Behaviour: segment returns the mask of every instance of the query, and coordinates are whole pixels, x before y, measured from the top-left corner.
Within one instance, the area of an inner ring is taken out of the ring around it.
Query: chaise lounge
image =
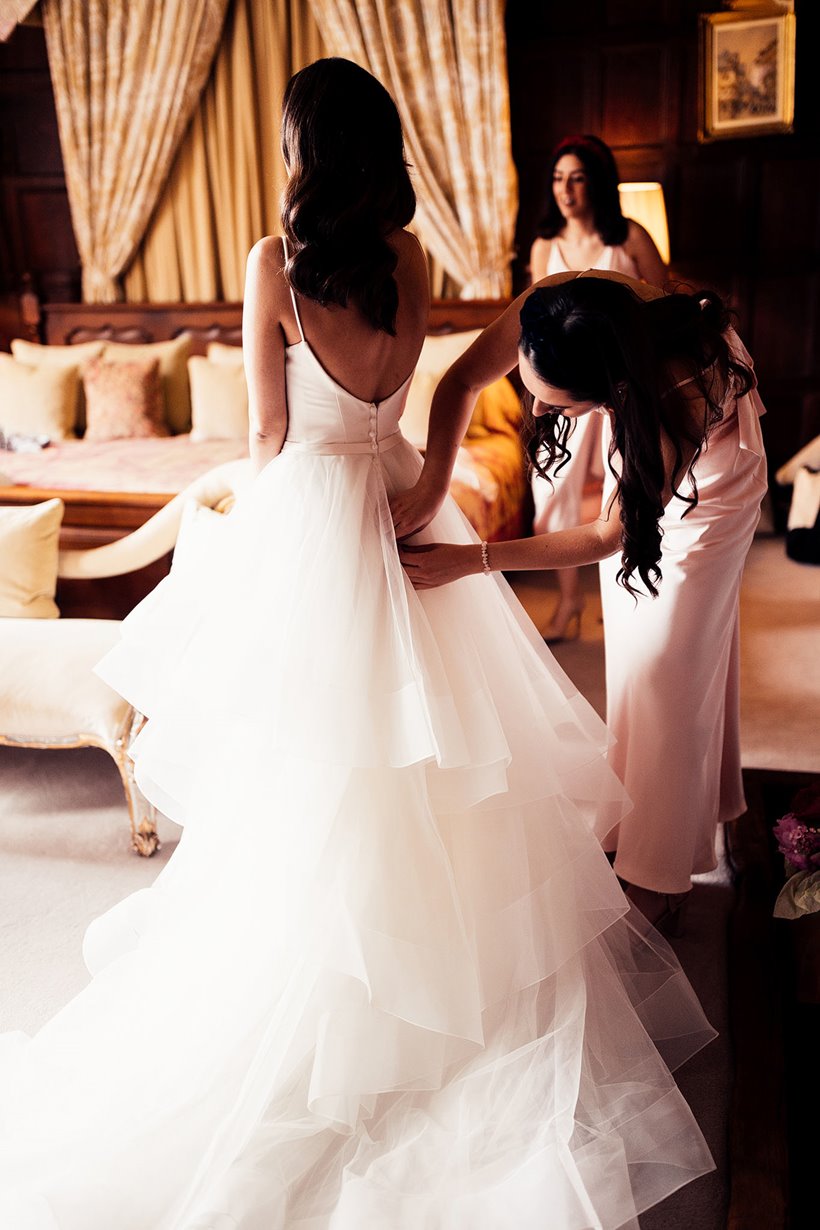
[[[128,748],[145,719],[92,672],[94,664],[113,646],[119,635],[119,619],[60,618],[52,599],[58,577],[80,582],[127,574],[163,557],[175,546],[185,516],[202,508],[226,511],[249,474],[248,461],[229,462],[200,477],[132,533],[109,544],[90,549],[57,551],[62,508],[56,499],[32,508],[0,510],[8,515],[0,519],[0,539],[8,549],[2,552],[5,577],[0,579],[0,638],[0,744],[13,747],[56,748],[101,747],[112,756],[120,773],[127,801],[132,848],[140,855],[151,856],[159,846],[154,812],[137,787]],[[9,610],[30,608],[33,615],[9,615]],[[7,569],[17,561],[18,575],[10,578]],[[53,560],[49,578],[49,554]]]

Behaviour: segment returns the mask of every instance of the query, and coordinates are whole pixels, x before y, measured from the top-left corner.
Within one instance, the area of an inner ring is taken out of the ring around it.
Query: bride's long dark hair
[[[672,490],[687,506],[684,517],[699,501],[694,469],[712,426],[720,419],[728,380],[739,396],[754,385],[753,373],[731,353],[724,336],[730,319],[724,303],[714,292],[674,293],[646,302],[625,284],[604,278],[582,277],[533,291],[522,306],[520,348],[538,377],[578,401],[589,401],[612,409],[613,433],[608,462],[616,480],[622,530],[622,564],[617,578],[633,596],[639,593],[632,580],[637,576],[653,597],[661,576],[661,519],[666,478],[660,432],[665,431],[675,450]],[[568,461],[571,421],[556,413],[532,418],[527,449],[533,468],[547,479]],[[687,424],[686,409],[666,366],[676,360],[684,366],[705,401],[704,421],[696,434]],[[683,443],[695,446],[688,464],[683,458]],[[621,473],[612,464],[616,451],[621,457]]]
[[[399,296],[393,275],[398,258],[385,237],[408,224],[415,212],[415,196],[405,163],[401,123],[392,97],[372,75],[350,61],[335,57],[316,61],[291,77],[283,101],[282,148],[289,175],[282,206],[282,225],[290,247],[285,276],[296,292],[322,304],[356,305],[374,327],[394,335]]]

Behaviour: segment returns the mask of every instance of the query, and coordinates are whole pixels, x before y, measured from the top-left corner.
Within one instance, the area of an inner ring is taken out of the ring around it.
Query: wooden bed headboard
[[[44,343],[66,345],[97,339],[133,343],[148,343],[172,339],[184,331],[191,334],[191,354],[204,354],[210,342],[241,345],[241,303],[214,303],[196,304],[177,303],[109,304],[47,303],[41,305],[40,340]],[[507,306],[508,300],[455,300],[433,300],[427,332],[436,335],[482,328],[493,321]]]

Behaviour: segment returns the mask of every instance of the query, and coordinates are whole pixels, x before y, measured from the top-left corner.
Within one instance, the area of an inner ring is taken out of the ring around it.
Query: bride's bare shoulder
[[[266,235],[256,242],[250,251],[247,261],[267,270],[282,269],[285,261],[284,248],[284,242],[281,236]]]
[[[415,303],[419,312],[426,312],[429,302],[429,285],[427,257],[416,236],[411,232],[404,230],[396,230],[387,238],[397,255],[397,263],[395,274],[404,303]]]
[[[290,302],[287,281],[284,274],[285,258],[285,248],[281,236],[265,236],[254,245],[247,258],[245,286],[245,300],[252,298],[264,303],[269,309],[276,310],[282,308],[288,315]]]
[[[281,328],[284,333],[286,343],[298,342],[301,336],[294,311],[288,283],[284,273],[285,259],[285,248],[281,236],[266,236],[257,242],[248,255],[245,275],[243,316],[249,328],[253,324],[259,329]]]
[[[262,281],[274,293],[279,286],[286,287],[286,281],[284,276],[285,254],[284,242],[281,236],[265,236],[256,242],[250,251],[247,260],[247,277]]]

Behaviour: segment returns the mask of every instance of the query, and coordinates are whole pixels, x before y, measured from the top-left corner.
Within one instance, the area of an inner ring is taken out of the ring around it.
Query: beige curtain
[[[227,0],[44,0],[43,17],[73,224],[83,269],[83,300],[105,302],[120,298],[117,279],[136,250],[211,66],[223,22]]]
[[[495,297],[508,295],[517,199],[517,181],[511,154],[503,0],[335,0],[310,0],[331,52],[354,60],[378,77],[395,98],[402,118],[408,159],[413,165],[418,200],[417,229],[426,247],[460,285],[462,298]]]
[[[6,41],[14,30],[16,26],[24,21],[35,7],[37,0],[0,0],[0,41]]]
[[[318,28],[304,0],[232,0],[212,72],[144,240],[125,279],[126,298],[131,301],[184,301],[241,300],[248,249],[264,234],[279,231],[279,204],[286,177],[280,151],[279,129],[283,91],[291,74],[325,53]]]

